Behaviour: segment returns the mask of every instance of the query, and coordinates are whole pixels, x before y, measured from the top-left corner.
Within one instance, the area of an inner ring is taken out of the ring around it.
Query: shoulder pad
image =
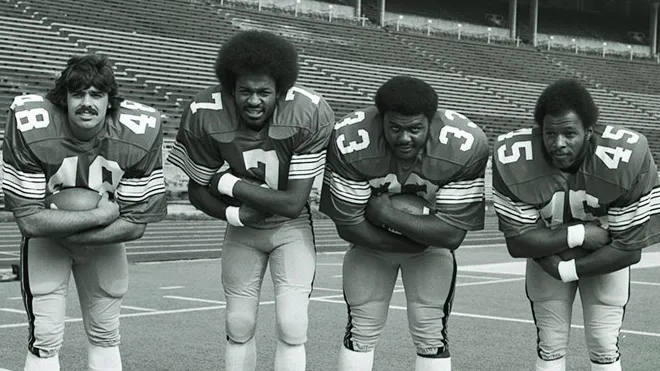
[[[340,152],[347,163],[353,163],[365,159],[382,157],[387,153],[384,142],[382,132],[382,122],[375,107],[370,107],[363,110],[357,110],[345,116],[335,124],[333,134],[330,145],[335,147]]]
[[[158,140],[162,131],[161,114],[157,109],[140,103],[128,100],[125,100],[120,103],[120,107],[116,113],[116,120],[112,120],[111,124],[117,125],[117,133],[123,140],[146,149],[150,149],[156,140]]]
[[[427,156],[445,161],[449,161],[458,165],[464,165],[470,163],[473,159],[487,156],[489,149],[488,140],[484,132],[475,124],[462,114],[451,110],[438,110],[429,128],[430,133],[429,144],[426,151]]]
[[[234,138],[235,132],[238,128],[238,121],[234,103],[227,95],[223,93],[221,85],[215,85],[203,90],[196,94],[184,110],[179,130],[186,130],[201,138],[202,137],[212,135],[222,142],[231,142]]]
[[[592,154],[586,169],[589,173],[598,174],[601,179],[609,183],[616,184],[626,189],[630,188],[636,180],[643,167],[649,151],[647,138],[642,134],[630,129],[617,125],[599,125],[594,128],[592,140]]]
[[[287,93],[282,95],[279,99],[273,115],[273,119],[269,129],[269,137],[276,139],[280,139],[289,137],[301,129],[308,130],[315,132],[319,131],[321,126],[328,125],[332,125],[334,118],[334,114],[328,103],[320,94],[309,88],[297,85],[290,88]]]
[[[553,194],[557,188],[562,188],[562,180],[559,170],[555,169],[547,160],[543,152],[543,143],[541,129],[536,128],[525,128],[513,131],[506,134],[499,135],[493,146],[493,159],[492,164],[493,168],[507,186],[514,197],[530,204],[537,204]]]
[[[17,131],[21,133],[26,143],[31,143],[54,137],[60,136],[62,132],[62,128],[67,119],[67,115],[65,111],[57,107],[51,102],[40,95],[30,94],[32,95],[23,95],[15,97],[10,107],[11,111],[10,123],[14,121]]]

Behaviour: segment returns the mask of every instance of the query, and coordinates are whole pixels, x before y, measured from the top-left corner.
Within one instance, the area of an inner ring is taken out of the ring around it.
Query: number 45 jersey
[[[373,192],[390,194],[411,193],[425,198],[430,205],[434,205],[435,215],[448,224],[466,230],[481,230],[484,225],[484,172],[489,155],[488,142],[482,130],[463,115],[449,110],[439,110],[429,124],[428,139],[418,159],[411,168],[404,168],[390,148],[384,137],[382,120],[376,107],[370,107],[364,110],[356,111],[336,123],[329,147],[326,170],[321,195],[320,210],[340,225],[356,225],[365,220],[365,209]]]
[[[174,147],[167,160],[184,171],[191,180],[203,186],[207,186],[212,176],[227,165],[238,178],[250,178],[261,182],[275,190],[287,190],[289,180],[311,179],[322,173],[326,155],[326,148],[334,120],[334,113],[323,97],[309,89],[298,86],[293,87],[279,97],[271,119],[264,129],[258,132],[248,128],[240,119],[231,96],[223,94],[220,84],[199,92],[184,111]],[[284,216],[273,215],[257,225],[250,225],[256,228],[271,228],[287,220]]]
[[[567,173],[555,168],[547,158],[544,150],[542,128],[522,129],[499,136],[493,147],[493,180],[494,204],[498,217],[500,230],[508,237],[519,235],[530,229],[538,227],[556,228],[562,224],[599,219],[604,227],[608,228],[612,236],[612,247],[624,250],[635,250],[660,242],[660,189],[657,170],[645,137],[637,132],[615,125],[596,125],[589,141],[587,153],[583,163],[575,173]]]
[[[162,131],[159,112],[155,109],[135,102],[123,101],[118,109],[108,113],[103,129],[96,137],[88,141],[77,141],[69,128],[67,112],[39,95],[16,96],[11,106],[3,144],[4,175],[2,184],[7,206],[18,217],[28,216],[44,208],[44,197],[60,189],[70,187],[84,187],[113,194],[120,207],[120,214],[123,219],[137,223],[147,223],[162,220],[166,214],[165,188],[162,167]]]

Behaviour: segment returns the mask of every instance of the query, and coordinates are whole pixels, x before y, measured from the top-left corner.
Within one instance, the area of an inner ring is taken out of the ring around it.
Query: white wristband
[[[576,224],[578,225],[569,226],[567,229],[567,244],[569,248],[572,248],[580,246],[584,243],[585,235],[585,228],[583,224]]]
[[[229,195],[227,196],[233,197],[233,189],[235,184],[241,179],[229,173],[224,173],[220,178],[217,186],[217,190],[222,194]]]
[[[239,214],[240,208],[238,207],[232,206],[226,208],[225,217],[226,215],[226,220],[229,224],[233,226],[240,227],[244,226],[243,224],[240,220]]]
[[[573,260],[559,262],[558,266],[558,270],[560,277],[563,282],[570,282],[577,281],[579,278],[576,269],[575,259],[571,259]]]

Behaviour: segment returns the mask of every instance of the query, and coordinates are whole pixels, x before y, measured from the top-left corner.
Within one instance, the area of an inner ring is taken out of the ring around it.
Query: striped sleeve
[[[514,237],[522,234],[531,229],[537,228],[540,217],[539,210],[533,205],[528,204],[515,199],[502,179],[495,164],[493,167],[493,201],[496,214],[498,218],[499,230],[503,232],[505,237]]]
[[[638,177],[637,181],[629,192],[610,206],[607,215],[610,232],[612,236],[612,247],[623,250],[637,250],[660,242],[660,182],[658,178],[657,169],[649,152],[644,168],[646,171]]]
[[[174,146],[167,158],[168,162],[182,170],[190,179],[200,185],[207,186],[212,176],[221,168],[225,161],[223,157],[212,143],[210,135],[204,135],[204,127],[214,120],[219,120],[219,116],[212,116],[206,115],[197,111],[197,114],[192,112],[189,104],[184,110]]]
[[[120,218],[135,223],[145,223],[156,222],[164,219],[167,213],[167,205],[165,197],[165,186],[162,163],[162,125],[160,125],[160,132],[149,151],[134,165],[127,169],[119,183],[116,193],[116,200],[120,207]]]
[[[326,150],[322,150],[320,153],[293,155],[291,160],[288,180],[300,179],[307,179],[322,175],[326,159]]]
[[[3,142],[3,170],[2,189],[5,195],[6,209],[12,211],[16,218],[28,216],[33,214],[44,208],[43,202],[46,191],[46,183],[45,174],[37,157],[33,154],[20,131],[16,128],[16,119],[14,111],[10,109]]]
[[[484,147],[484,152],[475,154],[475,158],[472,162],[467,164],[455,178],[455,179],[439,188],[436,194],[436,216],[448,224],[469,231],[480,230],[484,228],[485,210],[485,197],[484,193],[485,183],[484,179],[486,164],[488,160],[488,154],[487,147]]]

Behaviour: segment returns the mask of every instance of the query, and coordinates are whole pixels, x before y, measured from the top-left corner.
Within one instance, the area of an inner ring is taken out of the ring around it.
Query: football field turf
[[[130,287],[123,303],[121,326],[124,371],[164,371],[221,370],[225,334],[223,320],[225,303],[220,278],[221,242],[224,224],[213,221],[167,221],[150,226],[142,241],[127,244],[129,253]],[[486,231],[471,232],[456,254],[459,267],[456,294],[448,329],[454,371],[505,371],[532,370],[535,357],[536,332],[524,290],[524,261],[510,259],[493,219],[489,218]],[[319,251],[314,291],[309,309],[310,323],[307,347],[308,370],[319,371],[334,370],[347,318],[341,287],[341,263],[346,244],[338,238],[331,223],[326,220],[316,220],[315,227]],[[631,296],[619,343],[625,371],[660,371],[660,316],[657,311],[660,294],[660,248],[645,249],[641,262],[632,268]],[[21,370],[25,355],[28,331],[18,282],[0,283],[0,369]],[[404,293],[399,280],[391,305],[386,327],[375,354],[374,371],[414,370],[414,349],[408,332]],[[64,345],[61,351],[62,370],[70,371],[85,370],[87,344],[82,325],[74,285],[70,289]],[[258,370],[271,370],[275,348],[273,290],[268,271],[262,291],[257,334]],[[568,360],[568,370],[589,370],[579,300],[575,305]],[[0,266],[17,260],[18,234],[14,223],[2,223],[0,227]]]

